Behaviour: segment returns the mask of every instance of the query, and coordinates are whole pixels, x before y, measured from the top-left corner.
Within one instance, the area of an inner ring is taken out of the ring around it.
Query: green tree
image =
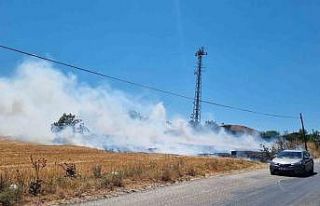
[[[76,119],[76,116],[70,113],[68,114],[64,113],[59,119],[58,121],[51,124],[51,130],[53,133],[57,133],[63,130],[68,127],[72,128],[73,130],[73,132],[80,133],[89,132],[88,128],[85,127],[83,121],[80,119]]]
[[[277,131],[273,130],[268,130],[270,131],[265,131],[260,133],[261,137],[266,140],[268,140],[279,139],[280,135],[281,134]]]

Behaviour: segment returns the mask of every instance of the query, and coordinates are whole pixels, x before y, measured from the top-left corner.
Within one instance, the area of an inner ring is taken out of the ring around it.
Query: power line
[[[194,98],[187,96],[174,92],[167,90],[165,90],[150,86],[138,83],[128,80],[112,76],[79,66],[74,65],[60,61],[45,57],[25,51],[18,49],[10,47],[4,45],[0,45],[0,48],[33,57],[50,62],[68,67],[85,72],[99,76],[117,81],[135,86],[143,88],[162,93],[168,95],[174,96],[189,100],[193,100]],[[296,119],[299,117],[293,116],[276,114],[260,112],[256,111],[228,105],[222,104],[207,100],[201,100],[201,102],[207,104],[216,106],[233,110],[237,110],[239,111],[261,115],[278,118]]]

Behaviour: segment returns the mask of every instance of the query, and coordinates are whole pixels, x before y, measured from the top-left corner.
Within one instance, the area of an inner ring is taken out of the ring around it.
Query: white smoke
[[[110,88],[106,86],[94,87],[85,84],[78,81],[76,76],[72,74],[67,75],[54,68],[51,64],[42,61],[26,60],[18,66],[13,76],[0,78],[0,135],[46,144],[55,144],[56,135],[51,132],[50,125],[59,119],[63,113],[72,113],[83,120],[86,127],[90,128],[90,133],[85,135],[75,133],[71,130],[66,129],[59,135],[64,143],[116,150],[139,151],[151,151],[180,154],[193,154],[229,151],[233,149],[259,149],[261,141],[258,137],[248,135],[239,137],[231,135],[223,130],[214,133],[210,130],[195,131],[189,126],[188,121],[182,118],[176,118],[168,119],[165,108],[162,102],[156,103],[144,103],[138,98]],[[128,113],[133,110],[140,112],[144,118],[132,118]]]

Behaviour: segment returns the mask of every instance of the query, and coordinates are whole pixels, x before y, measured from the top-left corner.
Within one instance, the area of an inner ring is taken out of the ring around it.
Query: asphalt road
[[[265,206],[283,206],[294,205],[292,206],[311,205],[320,206],[320,175],[316,173],[320,171],[320,164],[316,162],[315,169],[315,174],[311,176],[305,177],[271,176],[266,168],[254,171],[237,174],[211,177],[206,179],[197,180],[155,189],[150,191],[130,194],[108,199],[104,199],[80,204],[82,206],[105,206],[109,205],[116,206],[176,206],[199,205],[203,206],[214,205],[233,205],[240,206],[245,205],[256,206],[260,205]]]

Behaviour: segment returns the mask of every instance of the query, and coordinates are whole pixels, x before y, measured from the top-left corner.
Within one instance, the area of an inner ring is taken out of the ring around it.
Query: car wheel
[[[273,175],[275,175],[275,172],[271,170],[270,169],[270,174]]]
[[[307,176],[310,174],[310,171],[308,171],[306,166],[304,166],[303,175],[304,176],[306,177]]]
[[[310,170],[309,173],[311,175],[315,174],[314,173],[314,165],[313,164]]]

